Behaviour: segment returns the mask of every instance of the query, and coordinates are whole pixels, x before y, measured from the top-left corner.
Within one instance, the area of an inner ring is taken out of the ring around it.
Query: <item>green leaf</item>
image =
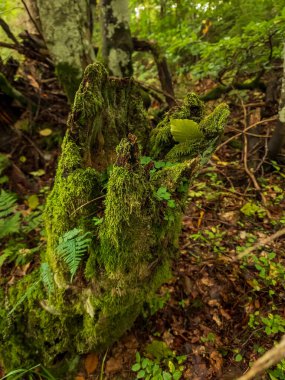
[[[49,293],[53,292],[54,288],[53,274],[49,265],[50,264],[43,262],[40,267],[41,278],[43,283],[46,287],[47,288]]]
[[[38,169],[40,170],[30,172],[30,174],[36,177],[39,177],[44,175],[45,173],[46,172],[42,169]]]
[[[29,196],[27,201],[28,203],[29,208],[32,209],[36,209],[39,204],[39,199],[37,195],[36,194],[32,194],[34,195]]]
[[[172,376],[169,372],[163,371],[163,380],[172,380]]]
[[[143,379],[145,376],[145,371],[144,370],[140,370],[137,375],[137,379]]]
[[[243,356],[241,354],[237,354],[235,357],[235,361],[238,362],[242,361],[243,360]]]
[[[170,126],[171,132],[173,137],[176,142],[184,142],[187,140],[191,140],[202,139],[204,136],[202,132],[200,131],[198,123],[192,120],[184,119],[170,119]]]
[[[15,206],[16,200],[16,195],[12,193],[7,192],[2,189],[0,195],[0,218],[6,217],[7,216],[13,212]]]
[[[20,229],[20,213],[17,213],[12,216],[8,218],[2,219],[0,219],[0,238],[3,238],[9,235],[14,233],[18,233]]]
[[[179,371],[175,371],[173,375],[173,380],[179,380],[181,378],[182,374],[183,373]]]
[[[60,257],[64,260],[68,267],[71,274],[71,282],[78,268],[80,263],[83,256],[87,250],[91,241],[90,233],[83,234],[81,229],[74,228],[74,229],[67,232],[60,238],[59,243],[56,249]]]
[[[139,362],[141,361],[141,357],[139,352],[136,352],[136,362],[140,363]]]
[[[175,371],[175,366],[173,362],[169,360],[168,365],[169,370],[172,375]]]
[[[140,363],[136,363],[132,366],[131,370],[132,368],[132,371],[136,372],[140,370],[141,368],[141,367]]]

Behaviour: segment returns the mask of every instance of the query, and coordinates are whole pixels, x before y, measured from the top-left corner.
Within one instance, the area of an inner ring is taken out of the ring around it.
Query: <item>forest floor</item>
[[[265,142],[274,124],[274,112],[266,118],[256,117],[256,110],[263,101],[261,93],[248,93],[242,99],[234,94],[225,100],[230,104],[231,115],[223,140],[208,165],[196,179],[189,191],[189,200],[183,223],[183,230],[180,241],[180,255],[173,267],[173,278],[162,287],[151,305],[147,305],[143,314],[129,331],[101,357],[91,353],[82,357],[81,368],[76,376],[77,380],[146,378],[148,372],[158,370],[164,373],[164,379],[233,379],[244,373],[251,363],[278,341],[285,330],[284,282],[285,278],[285,250],[283,237],[274,238],[274,233],[285,228],[284,167],[276,162],[269,162],[264,158]],[[13,120],[4,107],[0,111],[0,122],[6,125],[7,139],[5,143],[3,133],[0,142],[8,162],[1,154],[0,161],[0,182],[18,195],[18,209],[21,222],[16,237],[3,246],[8,253],[4,267],[0,257],[0,270],[9,270],[10,281],[25,275],[35,263],[35,256],[44,240],[41,230],[41,215],[45,198],[52,184],[58,155],[58,146],[63,136],[68,108],[58,88],[47,91],[46,86],[50,86],[50,81],[38,83],[30,76],[30,86],[41,94],[38,101],[37,119],[32,130],[28,128],[29,114],[24,112]],[[262,126],[258,139],[260,146],[254,155],[256,171],[249,170],[252,157],[248,152],[249,127],[257,123]],[[265,375],[268,379],[285,379],[285,361]],[[241,257],[245,249],[256,245],[255,250]]]

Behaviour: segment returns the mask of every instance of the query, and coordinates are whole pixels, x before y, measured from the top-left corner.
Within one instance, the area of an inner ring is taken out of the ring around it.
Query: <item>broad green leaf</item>
[[[197,123],[192,120],[184,119],[171,119],[170,122],[170,126],[172,135],[175,141],[180,143],[190,139],[191,140],[202,139],[204,134],[200,131],[198,123]]]
[[[140,370],[137,375],[137,379],[143,379],[145,376],[145,371],[144,370]]]
[[[132,368],[132,371],[136,372],[140,370],[141,366],[140,363],[136,363],[132,366],[131,370]]]
[[[235,357],[235,361],[238,362],[242,361],[243,359],[242,355],[241,354],[237,354]]]
[[[39,204],[39,199],[37,195],[36,194],[32,194],[34,195],[29,196],[27,201],[28,203],[29,208],[32,209],[36,209]]]
[[[172,375],[168,372],[164,371],[163,374],[163,380],[172,380]]]

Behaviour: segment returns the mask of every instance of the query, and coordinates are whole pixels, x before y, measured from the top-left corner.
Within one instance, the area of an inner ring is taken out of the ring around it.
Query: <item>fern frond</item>
[[[49,294],[50,293],[54,291],[54,283],[52,271],[48,263],[45,262],[41,264],[40,269],[41,279],[44,285],[48,290]]]
[[[173,147],[168,153],[166,157],[168,159],[174,161],[178,160],[183,159],[183,160],[192,158],[196,156],[204,149],[207,144],[208,143],[204,140],[185,140],[187,141],[178,144]]]
[[[59,255],[67,265],[71,274],[71,282],[78,268],[82,258],[84,254],[87,250],[90,244],[91,240],[89,232],[82,234],[84,232],[80,229],[75,228],[67,232],[60,238],[59,243],[56,250]]]
[[[10,217],[4,218],[5,219],[0,219],[0,239],[5,237],[13,233],[15,233],[19,232],[20,228],[20,217],[21,215],[18,211],[17,213]]]
[[[3,218],[12,213],[16,202],[16,198],[15,194],[9,193],[2,189],[0,195],[0,218]]]
[[[15,310],[31,295],[36,287],[37,287],[40,281],[41,280],[37,281],[27,289],[25,293],[19,299],[13,307],[8,314],[8,316],[9,316],[14,313]]]

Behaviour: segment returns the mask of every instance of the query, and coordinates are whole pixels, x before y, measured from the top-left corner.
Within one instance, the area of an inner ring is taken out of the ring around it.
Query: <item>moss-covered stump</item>
[[[48,198],[45,213],[47,240],[47,250],[42,256],[40,268],[20,281],[1,290],[0,327],[0,358],[6,369],[41,363],[49,368],[66,363],[76,363],[76,356],[89,351],[102,351],[120,337],[132,324],[140,313],[145,303],[152,298],[158,287],[171,276],[171,262],[177,255],[182,216],[187,197],[189,183],[199,168],[207,161],[221,136],[228,111],[226,105],[221,105],[209,116],[205,117],[203,104],[194,94],[187,96],[182,106],[171,111],[150,134],[147,117],[144,110],[140,90],[132,80],[108,78],[105,70],[99,63],[88,67],[76,96],[74,106],[70,116],[53,189]],[[176,119],[192,120],[195,132],[178,143],[173,139],[171,124]]]

